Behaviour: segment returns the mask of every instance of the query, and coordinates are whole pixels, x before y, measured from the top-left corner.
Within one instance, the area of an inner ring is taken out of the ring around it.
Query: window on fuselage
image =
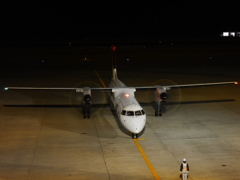
[[[142,114],[145,115],[145,114],[144,110],[141,110]]]

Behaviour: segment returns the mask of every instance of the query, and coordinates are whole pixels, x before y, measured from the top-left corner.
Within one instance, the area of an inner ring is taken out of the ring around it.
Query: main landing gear
[[[157,109],[155,109],[155,116],[162,116],[161,107],[161,101],[157,102]]]
[[[132,139],[138,139],[138,134],[136,134],[132,133]]]
[[[162,115],[161,111],[155,110],[155,116],[157,117],[158,116],[162,116]]]
[[[91,103],[84,103],[82,107],[83,118],[85,119],[86,118],[90,118],[90,111]]]

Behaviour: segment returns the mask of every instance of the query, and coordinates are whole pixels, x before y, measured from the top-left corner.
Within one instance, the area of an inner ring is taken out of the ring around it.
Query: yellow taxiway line
[[[102,79],[96,70],[94,69],[95,74],[97,75],[99,79],[103,86],[103,87],[107,87],[106,86],[103,81]]]
[[[156,180],[160,180],[160,179],[154,168],[146,155],[144,151],[138,142],[138,140],[137,139],[133,139],[133,141],[134,141],[142,156],[149,168],[155,179]]]

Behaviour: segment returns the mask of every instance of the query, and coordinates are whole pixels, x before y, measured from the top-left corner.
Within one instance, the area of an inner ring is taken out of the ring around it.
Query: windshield
[[[143,110],[131,111],[122,110],[121,115],[128,116],[140,116],[145,114],[145,112]]]

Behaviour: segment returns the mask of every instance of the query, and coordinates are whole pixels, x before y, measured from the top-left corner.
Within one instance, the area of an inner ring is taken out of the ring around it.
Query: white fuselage
[[[129,131],[132,133],[136,134],[140,133],[143,129],[146,123],[146,115],[143,109],[138,102],[134,96],[135,88],[128,87],[123,83],[119,80],[118,81],[117,77],[112,79],[109,86],[113,88],[113,92],[109,95],[110,100],[122,125]]]

